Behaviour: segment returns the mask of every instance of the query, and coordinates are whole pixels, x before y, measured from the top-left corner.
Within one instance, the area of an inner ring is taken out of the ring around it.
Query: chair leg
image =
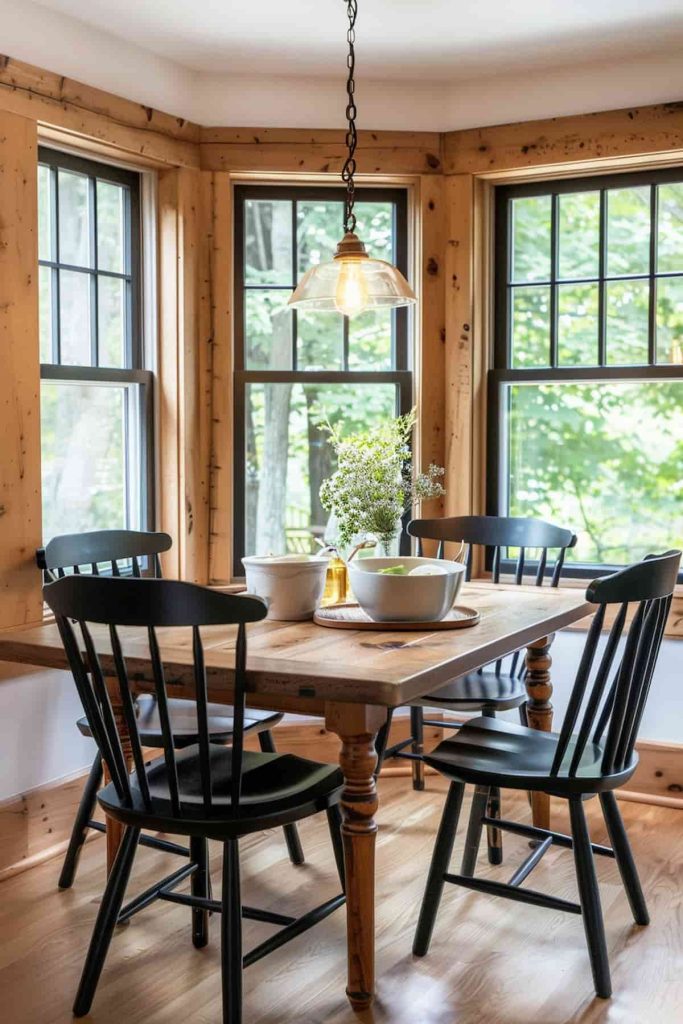
[[[124,834],[105,888],[73,1008],[73,1015],[80,1018],[89,1012],[122,904],[137,848],[140,829],[127,827]]]
[[[448,869],[451,857],[464,793],[464,784],[459,782],[451,782],[437,836],[413,945],[413,955],[424,956],[428,951],[444,885],[444,875]]]
[[[489,801],[489,789],[485,786],[476,786],[473,797],[461,868],[461,874],[470,878],[474,875],[483,826],[482,818],[487,811],[487,805]]]
[[[297,828],[295,824],[283,825],[283,831],[288,852],[291,863],[297,866],[304,863],[305,859]],[[269,729],[258,734],[258,737],[261,750],[265,753],[276,753],[276,749],[272,733]]]
[[[520,724],[525,727],[528,727],[529,724],[528,721],[527,705],[526,701],[520,705],[518,709],[520,721]]]
[[[342,833],[341,834],[342,822],[342,817],[339,805],[335,804],[327,809],[327,818],[333,849],[336,864],[343,892],[345,890],[345,866]]]
[[[242,1024],[242,918],[238,840],[232,839],[224,842],[223,861],[221,931],[221,949],[223,1008],[223,1024]]]
[[[609,791],[600,794],[600,800],[607,828],[623,883],[628,897],[634,919],[638,925],[648,925],[651,921],[627,835],[614,793]]]
[[[374,775],[376,781],[379,777],[382,767],[392,723],[393,715],[393,708],[388,708],[386,721],[379,731],[376,738],[375,744],[375,748],[377,756],[377,763]]]
[[[208,841],[202,837],[190,837],[190,861],[195,863],[197,867],[191,878],[191,894],[205,899],[210,899],[210,881],[209,870]],[[195,907],[192,911],[192,940],[195,948],[204,948],[209,942],[209,914],[207,910]]]
[[[424,731],[423,722],[424,716],[422,706],[410,707],[410,713],[412,744],[412,752],[418,759],[412,761],[412,779],[413,789],[417,791],[421,791],[425,789],[424,761],[421,759],[424,753]]]
[[[490,865],[500,865],[503,860],[503,842],[501,830],[491,826],[487,826],[487,838],[488,858]],[[488,803],[486,813],[489,818],[500,819],[501,815],[500,806],[500,789],[496,787],[490,787]],[[481,710],[483,717],[496,718],[495,709],[485,707]]]
[[[63,864],[58,884],[60,889],[67,889],[71,887],[74,880],[81,851],[86,839],[89,823],[93,816],[95,810],[97,793],[102,784],[103,770],[101,757],[98,751],[95,757],[83,791],[76,816],[74,821],[67,851]]]
[[[582,801],[580,797],[570,797],[569,802],[575,866],[584,926],[590,957],[595,989],[598,996],[602,998],[609,998],[612,992],[603,918],[592,850]]]
[[[503,848],[502,831],[492,826],[487,826],[487,838],[488,858],[490,865],[500,865],[503,861]],[[500,819],[501,815],[501,810],[500,789],[497,787],[490,787],[487,809],[487,815],[494,819]]]

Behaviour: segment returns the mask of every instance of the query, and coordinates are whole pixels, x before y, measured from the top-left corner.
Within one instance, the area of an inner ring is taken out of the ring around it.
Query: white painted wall
[[[359,129],[446,131],[672,101],[683,96],[683,62],[678,54],[634,59],[617,63],[604,62],[494,76],[477,76],[451,84],[426,80],[399,82],[365,79],[359,71],[356,91]],[[344,124],[345,95],[340,77],[326,79],[198,74],[194,84],[195,119],[206,125],[334,128]]]
[[[640,732],[640,739],[683,744],[683,641],[664,639]],[[551,648],[552,665],[551,678],[554,690],[552,700],[555,711],[555,728],[559,727],[564,715],[586,636],[584,632],[566,630],[557,634]]]
[[[91,764],[95,749],[93,742],[82,737],[74,723],[83,714],[71,673],[0,663],[0,801],[69,775]]]

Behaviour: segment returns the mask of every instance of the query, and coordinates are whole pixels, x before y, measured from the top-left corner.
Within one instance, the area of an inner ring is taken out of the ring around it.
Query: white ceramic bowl
[[[312,618],[314,611],[320,604],[325,586],[328,558],[323,556],[295,555],[276,556],[249,556],[242,558],[245,567],[247,591],[265,600],[268,606],[267,618],[277,620],[303,620]]]
[[[406,556],[402,557],[373,557],[353,559],[349,564],[350,583],[359,605],[374,621],[437,621],[442,619],[453,605],[464,579],[465,566],[460,563],[439,559]],[[403,566],[409,571],[418,567],[434,565],[444,571],[436,575],[386,575],[377,571],[393,566]]]

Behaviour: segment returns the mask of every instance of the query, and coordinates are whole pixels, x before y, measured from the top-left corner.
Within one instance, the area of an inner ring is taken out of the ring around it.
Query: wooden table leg
[[[123,752],[128,766],[132,766],[132,750],[128,730],[125,722],[119,689],[118,680],[114,677],[105,679],[117,728],[121,740]],[[125,826],[105,815],[106,821],[107,871],[108,875],[111,870],[122,839]],[[105,766],[105,781],[110,782],[109,774]]]
[[[345,704],[327,704],[326,709],[326,727],[341,737],[340,765],[345,778],[341,804],[343,820],[342,830],[346,873],[348,973],[347,996],[354,1009],[365,1009],[371,1004],[374,994],[375,888],[375,842],[377,827],[374,817],[378,804],[374,773],[377,760],[375,748],[376,735],[386,719],[386,709],[376,706]]]
[[[535,641],[527,646],[526,661],[526,675],[525,682],[528,696],[527,707],[528,722],[530,727],[542,731],[552,731],[553,707],[551,701],[553,689],[551,682],[550,670],[552,659],[549,652],[555,635],[549,635]],[[538,827],[546,829],[550,828],[550,798],[544,793],[532,793],[531,798],[533,823]]]

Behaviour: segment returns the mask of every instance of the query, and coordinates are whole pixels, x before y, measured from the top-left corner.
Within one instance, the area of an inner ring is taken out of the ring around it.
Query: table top
[[[474,670],[585,617],[595,609],[586,601],[583,590],[477,582],[464,585],[457,601],[478,609],[482,620],[471,628],[454,631],[422,631],[406,632],[331,630],[313,623],[264,621],[248,626],[248,688],[250,705],[293,711],[319,712],[326,702],[362,703],[395,707],[426,694],[451,679]],[[0,660],[53,668],[66,668],[66,660],[56,625],[48,624],[0,633]],[[209,699],[228,703],[231,693],[236,627],[203,627]],[[169,692],[173,697],[194,695],[190,629],[168,628],[157,630]],[[151,689],[151,670],[145,632],[125,627],[120,632],[130,677],[139,690]],[[114,674],[106,627],[93,627],[93,634],[104,672]]]

